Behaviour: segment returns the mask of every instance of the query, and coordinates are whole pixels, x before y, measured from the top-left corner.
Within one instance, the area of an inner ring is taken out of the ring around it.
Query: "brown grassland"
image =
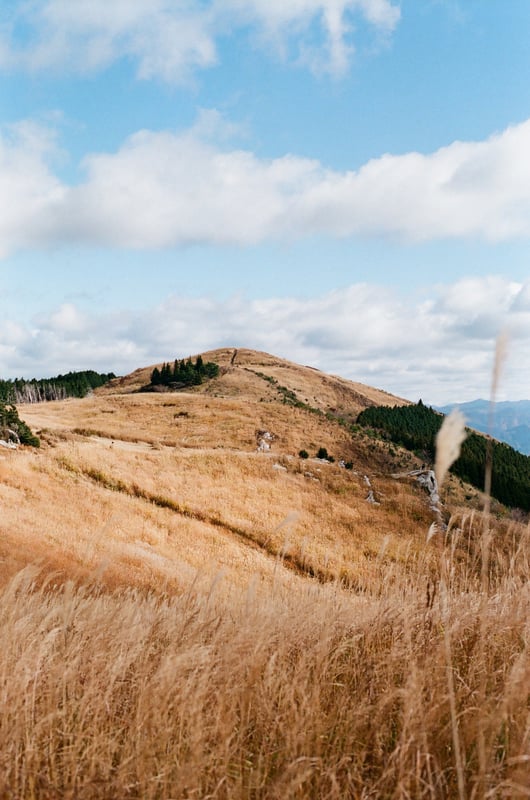
[[[41,449],[0,453],[0,584],[2,623],[0,634],[0,798],[87,798],[270,800],[314,798],[530,798],[530,528],[498,506],[485,515],[480,494],[450,478],[442,495],[449,528],[426,542],[433,516],[427,496],[411,479],[391,477],[420,465],[414,456],[345,426],[367,404],[405,402],[384,393],[259,353],[226,349],[205,355],[222,366],[220,378],[187,392],[131,394],[149,379],[150,369],[140,370],[85,399],[19,407],[20,416],[42,437]],[[313,456],[320,447],[353,464],[353,470],[297,456],[302,447]],[[271,452],[256,452],[260,430],[273,434]],[[377,503],[366,502],[370,486]]]

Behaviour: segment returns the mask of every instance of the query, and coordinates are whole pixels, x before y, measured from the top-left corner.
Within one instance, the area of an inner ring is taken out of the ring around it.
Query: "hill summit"
[[[284,400],[287,391],[292,393],[292,401],[300,401],[323,411],[342,412],[350,416],[371,405],[403,405],[409,401],[376,388],[325,373],[313,367],[300,365],[267,353],[243,348],[220,348],[200,354],[204,361],[219,364],[221,374],[213,387],[207,387],[204,391],[235,396],[247,396],[255,399]],[[138,390],[148,384],[153,370],[162,368],[163,364],[154,364],[137,370],[128,375],[111,381],[105,389],[105,393],[125,393]]]

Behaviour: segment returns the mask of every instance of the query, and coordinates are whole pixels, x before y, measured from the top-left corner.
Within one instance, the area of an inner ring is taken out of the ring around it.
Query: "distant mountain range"
[[[460,409],[464,415],[468,426],[484,433],[490,433],[495,438],[508,444],[523,454],[530,455],[530,400],[496,402],[494,410],[493,429],[489,431],[489,401],[479,399],[471,402],[435,407],[441,412],[448,413],[455,407]]]

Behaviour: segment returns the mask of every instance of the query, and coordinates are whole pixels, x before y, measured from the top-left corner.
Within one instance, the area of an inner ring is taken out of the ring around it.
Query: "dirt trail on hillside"
[[[96,435],[92,435],[86,438],[86,443],[92,443],[115,449],[117,449],[129,452],[150,452],[154,450],[163,449],[150,443],[143,441],[133,442],[121,439],[107,437]]]

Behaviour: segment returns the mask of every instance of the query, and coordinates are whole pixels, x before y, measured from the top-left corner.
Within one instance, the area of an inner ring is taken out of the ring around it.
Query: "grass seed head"
[[[435,473],[437,482],[439,487],[442,485],[448,470],[460,455],[461,446],[466,437],[465,426],[465,419],[462,413],[458,409],[454,409],[448,416],[446,416],[436,438],[436,450]]]

